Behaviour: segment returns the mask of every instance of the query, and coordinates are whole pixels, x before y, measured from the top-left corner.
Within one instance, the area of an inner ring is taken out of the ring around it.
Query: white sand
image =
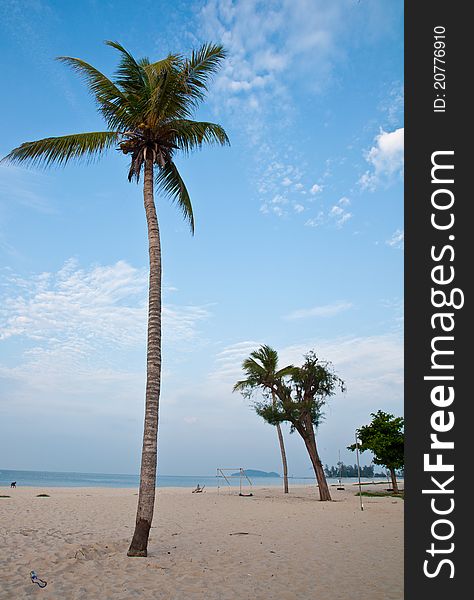
[[[0,494],[8,494],[12,498],[0,498],[0,599],[40,598],[47,600],[126,600],[135,598],[177,600],[213,599],[294,600],[401,600],[403,596],[403,500],[391,498],[364,498],[364,511],[360,512],[356,488],[347,485],[345,492],[331,488],[334,502],[319,503],[316,487],[293,487],[286,497],[279,488],[258,488],[251,498],[210,490],[194,495],[189,489],[164,488],[158,491],[148,558],[127,558],[126,553],[133,530],[137,497],[135,489],[77,488],[0,488]],[[29,581],[31,569],[49,583],[43,590]],[[40,493],[48,493],[51,497],[35,497]],[[249,535],[230,535],[245,531]]]

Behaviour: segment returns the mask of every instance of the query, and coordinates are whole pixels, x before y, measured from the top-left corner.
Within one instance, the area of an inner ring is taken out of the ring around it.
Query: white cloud
[[[389,183],[402,175],[404,159],[404,128],[400,128],[390,132],[386,132],[382,130],[379,135],[375,138],[375,145],[366,153],[366,159],[371,168],[362,175],[359,182],[362,187],[367,189],[374,190],[380,183]]]
[[[401,229],[397,229],[387,241],[386,239],[386,244],[390,246],[391,247],[399,249],[404,247],[404,233]]]
[[[305,222],[305,226],[312,227],[317,227],[321,225],[324,221],[324,215],[323,211],[319,211],[315,218],[314,217],[309,219]]]
[[[285,316],[284,318],[291,320],[301,319],[315,317],[326,318],[334,316],[348,310],[353,307],[352,303],[342,302],[332,304],[316,306],[308,309],[298,309]]]
[[[340,206],[334,205],[330,212],[330,216],[335,222],[337,227],[340,228],[349,220],[352,218],[352,213],[344,211]]]
[[[50,390],[51,398],[67,394],[74,396],[82,392],[88,398],[96,397],[100,386],[122,386],[119,397],[142,380],[146,341],[147,313],[147,270],[134,268],[123,260],[109,266],[93,266],[88,269],[80,268],[76,260],[70,260],[56,273],[43,273],[26,278],[11,275],[5,283],[0,306],[0,339],[6,347],[15,349],[15,367],[9,366],[8,358],[0,366],[0,376],[4,381],[17,382],[13,387],[26,398],[32,397],[32,390]],[[210,316],[206,306],[182,306],[165,304],[163,308],[163,340],[165,348],[176,345],[187,347],[196,336],[198,323]]]
[[[399,335],[393,334],[388,334],[379,336],[338,338],[330,340],[310,340],[304,345],[300,344],[284,348],[279,352],[281,364],[301,364],[303,355],[310,349],[314,349],[321,360],[330,360],[338,373],[346,382],[351,397],[360,395],[361,400],[365,400],[379,407],[390,398],[393,403],[394,394],[400,402],[403,394],[403,342]]]
[[[8,282],[0,311],[1,339],[19,336],[42,342],[52,340],[75,341],[79,344],[96,345],[133,346],[143,343],[146,328],[148,275],[146,269],[138,269],[123,261],[107,266],[93,266],[89,270],[80,268],[76,260],[71,259],[56,273],[42,273],[27,279],[12,275]],[[167,305],[163,306],[163,328],[169,340],[189,340],[194,336],[197,322],[209,316],[206,307]]]
[[[306,58],[311,59],[311,83],[316,89],[327,82],[334,60],[339,56],[336,39],[345,24],[343,7],[319,1],[308,4],[307,0],[283,0],[271,6],[264,5],[257,0],[238,0],[231,2],[224,0],[208,0],[200,13],[204,37],[221,41],[228,50],[229,56],[222,72],[217,79],[218,88],[231,94],[256,88],[266,88],[266,94],[285,94],[285,73],[304,70],[307,63]]]
[[[351,204],[350,199],[346,197],[342,197],[339,201],[338,204],[342,206],[347,206]]]
[[[304,211],[305,209],[303,205],[296,203],[298,204],[294,204],[293,209],[294,207],[295,212],[300,213]]]
[[[386,96],[380,106],[380,108],[386,115],[388,123],[393,127],[397,126],[402,119],[404,104],[404,88],[403,83],[396,81],[392,83]]]
[[[316,195],[318,193],[322,192],[323,188],[324,187],[316,183],[311,187],[310,192],[312,195]]]
[[[331,83],[333,67],[343,56],[339,39],[347,25],[347,12],[342,5],[316,0],[279,0],[269,5],[257,0],[207,0],[199,13],[201,24],[199,37],[206,41],[210,39],[221,42],[229,54],[215,80],[210,97],[217,113],[224,111],[231,115],[234,123],[239,122],[239,128],[244,134],[247,142],[255,153],[255,166],[256,186],[264,202],[260,212],[282,216],[282,211],[268,208],[266,194],[282,193],[280,189],[306,194],[303,184],[294,173],[271,171],[272,164],[285,162],[283,147],[288,147],[289,127],[294,114],[293,83],[297,80],[312,93],[319,93]],[[313,185],[313,195],[322,190],[321,186]],[[195,33],[190,36],[195,40]]]
[[[4,300],[0,316],[2,324],[1,338],[5,339],[14,335],[42,341],[53,338],[87,340],[100,340],[102,344],[107,343],[133,345],[139,339],[145,316],[145,295],[147,276],[146,271],[133,268],[124,261],[120,261],[111,266],[96,266],[87,271],[80,268],[75,260],[69,260],[56,274],[45,273],[26,279],[12,276],[10,286],[10,293]]]
[[[345,412],[357,419],[359,414],[364,414],[382,407],[398,412],[403,410],[403,341],[397,333],[363,337],[339,337],[331,339],[309,339],[304,343],[277,348],[280,367],[289,364],[302,364],[304,355],[312,348],[321,360],[329,360],[345,382],[348,389]],[[217,356],[216,367],[209,377],[222,390],[228,390],[242,377],[241,362],[261,344],[256,342],[243,342],[229,346]]]
[[[350,206],[350,199],[346,197],[342,197],[337,204],[333,205],[327,212],[320,210],[316,217],[311,218],[306,221],[304,225],[311,227],[317,227],[323,224],[335,224],[337,228],[341,228],[348,220],[352,218],[352,213],[348,212],[345,207]]]
[[[251,352],[259,348],[262,342],[247,340],[230,345],[226,347],[215,356],[215,368],[209,375],[210,379],[216,382],[224,383],[226,385],[234,384],[240,378],[241,372],[241,365],[244,359],[248,357]]]

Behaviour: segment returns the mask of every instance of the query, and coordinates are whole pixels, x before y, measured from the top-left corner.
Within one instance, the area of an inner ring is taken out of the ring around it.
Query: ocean
[[[37,487],[100,487],[123,488],[138,488],[139,480],[139,475],[119,474],[85,473],[65,472],[30,471],[0,469],[0,487],[9,487],[11,482],[16,481],[18,487],[28,486]],[[222,487],[227,487],[227,483],[222,478],[218,478],[214,475],[192,476],[158,475],[157,480],[157,487],[173,487],[194,488],[197,484],[211,488],[216,488],[218,484]],[[275,477],[251,477],[252,484],[256,486],[283,486],[283,479]],[[304,485],[315,483],[315,479],[310,477],[289,477],[289,485]],[[235,477],[229,480],[233,486],[239,486],[239,478]],[[348,485],[358,481],[353,478],[347,478],[342,481]],[[338,479],[328,478],[328,484],[338,484]],[[248,482],[244,480],[243,485],[248,486]],[[368,479],[360,480],[367,482],[373,481]]]

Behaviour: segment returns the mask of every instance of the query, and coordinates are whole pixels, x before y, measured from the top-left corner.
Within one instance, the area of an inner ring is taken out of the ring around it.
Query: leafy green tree
[[[347,478],[353,478],[358,476],[358,470],[357,465],[347,465],[338,462],[336,466],[331,466],[325,465],[324,469],[326,477],[331,478],[340,478],[338,477]],[[361,477],[366,478],[372,478],[375,476],[380,476],[384,477],[384,475],[375,475],[373,465],[370,465],[361,467]]]
[[[152,63],[148,58],[135,59],[120,43],[108,41],[107,44],[119,52],[120,59],[114,78],[110,79],[88,63],[78,58],[60,56],[59,60],[75,70],[88,87],[107,126],[106,131],[73,134],[23,143],[4,159],[13,163],[24,163],[35,166],[65,165],[74,159],[86,161],[101,156],[109,149],[117,149],[130,157],[128,179],[139,181],[143,175],[143,194],[148,233],[149,263],[149,289],[145,415],[139,494],[135,529],[128,556],[146,556],[149,534],[153,516],[156,484],[158,417],[161,373],[161,250],[159,229],[154,198],[155,187],[175,202],[194,233],[194,219],[190,197],[175,163],[175,155],[179,152],[186,154],[207,144],[227,145],[229,141],[223,128],[216,124],[191,120],[195,111],[205,97],[210,79],[226,55],[221,45],[205,44],[188,58],[172,53],[163,59]]]
[[[277,382],[290,373],[292,367],[286,367],[282,369],[278,370],[278,354],[274,349],[267,345],[262,345],[260,348],[252,352],[249,357],[243,361],[242,368],[247,378],[240,381],[235,384],[233,391],[240,391],[244,396],[250,398],[256,389],[260,389],[265,394],[270,395],[273,404],[277,402],[275,389]],[[288,493],[289,489],[288,484],[288,473],[286,453],[285,449],[283,436],[280,423],[275,423],[277,431],[282,461],[284,488],[284,493]]]
[[[371,413],[372,420],[370,424],[363,426],[356,431],[357,436],[360,441],[359,448],[361,452],[368,450],[372,452],[374,456],[373,463],[384,466],[390,471],[393,490],[397,494],[399,490],[396,475],[396,470],[404,467],[404,419],[379,410],[377,413]],[[356,450],[356,444],[353,444],[347,448],[353,451]]]

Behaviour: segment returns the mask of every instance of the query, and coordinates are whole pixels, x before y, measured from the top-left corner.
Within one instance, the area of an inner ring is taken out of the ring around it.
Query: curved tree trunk
[[[288,482],[288,472],[286,455],[283,437],[281,429],[279,422],[276,426],[277,430],[280,448],[281,453],[283,470],[284,486],[284,493],[289,493]]]
[[[395,469],[390,467],[389,468],[391,479],[393,492],[398,494],[399,492],[398,484],[396,476]]]
[[[317,449],[315,436],[312,423],[309,422],[304,432],[300,432],[303,438],[309,454],[312,463],[319,489],[320,501],[330,501],[332,500],[324,471]]]
[[[147,373],[144,428],[138,502],[135,530],[127,556],[147,556],[147,545],[153,517],[156,484],[157,450],[158,416],[161,373],[161,251],[159,230],[153,194],[153,158],[146,157],[144,172],[144,201],[148,232],[150,269],[149,278],[149,297],[147,347]]]

